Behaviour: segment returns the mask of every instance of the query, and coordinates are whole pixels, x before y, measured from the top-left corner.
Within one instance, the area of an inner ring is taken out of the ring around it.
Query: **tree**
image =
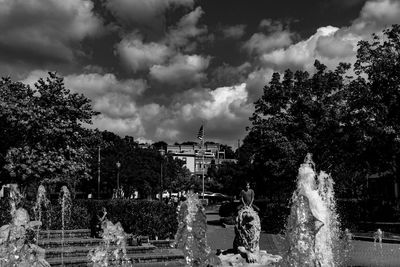
[[[63,79],[54,73],[49,73],[49,78],[39,80],[35,85],[37,89],[33,89],[28,86],[18,82],[14,82],[9,78],[3,78],[0,83],[0,134],[5,137],[2,141],[0,146],[2,158],[1,164],[9,178],[19,182],[38,184],[42,182],[52,183],[57,182],[64,182],[71,185],[80,179],[90,179],[88,161],[90,155],[86,145],[91,136],[91,131],[81,125],[90,124],[93,116],[99,114],[92,110],[90,100],[81,94],[72,93],[64,86]]]
[[[370,173],[389,173],[395,175],[397,184],[400,180],[399,166],[400,162],[400,75],[400,25],[393,25],[392,27],[384,30],[382,35],[372,34],[372,41],[360,41],[357,53],[357,61],[355,64],[355,70],[359,77],[352,82],[349,97],[349,104],[351,107],[351,116],[358,118],[351,121],[353,128],[356,129],[360,138],[362,147],[357,150],[360,158],[362,158],[365,166]]]
[[[152,146],[156,149],[158,150],[163,149],[165,151],[167,151],[168,144],[166,142],[162,141],[159,141],[152,144]]]
[[[297,169],[307,152],[313,153],[315,162],[320,169],[330,172],[335,179],[338,196],[365,196],[366,176],[375,173],[385,173],[394,174],[400,180],[398,169],[399,164],[400,134],[400,101],[400,71],[400,26],[395,25],[384,31],[382,37],[374,34],[372,42],[360,41],[357,53],[357,61],[354,67],[356,77],[345,76],[350,64],[340,63],[334,71],[328,70],[321,62],[315,61],[315,73],[311,76],[308,72],[297,71],[294,75],[290,70],[286,71],[282,79],[278,73],[273,74],[271,82],[265,88],[262,96],[255,104],[255,111],[250,120],[252,124],[240,150],[239,164],[249,167],[249,171],[256,179],[259,186],[266,188],[272,196],[276,191],[288,197],[293,189]]]
[[[235,157],[235,153],[232,149],[232,147],[225,144],[221,144],[219,148],[221,150],[219,151],[224,151],[225,153],[225,158],[230,159],[234,159]]]
[[[146,198],[153,197],[160,192],[161,180],[161,167],[162,169],[163,190],[173,191],[186,189],[186,184],[190,177],[189,171],[183,167],[184,163],[180,159],[175,159],[168,153],[162,158],[158,150],[158,145],[163,145],[163,141],[153,145],[153,148],[140,148],[136,142],[132,142],[132,137],[126,137],[122,138],[112,132],[104,131],[100,132],[101,156],[101,187],[102,197],[111,197],[113,193],[113,189],[117,189],[117,169],[116,164],[119,160],[121,164],[119,172],[120,186],[124,188],[125,195],[129,196],[137,189],[141,197]],[[93,154],[92,175],[96,175],[98,171],[97,158],[98,152],[96,143],[91,150]],[[82,188],[97,188],[97,181],[82,185]]]
[[[260,187],[268,189],[266,195],[272,196],[278,192],[280,196],[287,198],[292,192],[298,167],[306,154],[310,152],[314,154],[314,159],[321,168],[328,168],[331,163],[332,151],[329,145],[340,139],[342,111],[344,106],[343,99],[343,93],[346,88],[343,75],[350,66],[346,64],[340,64],[335,71],[327,70],[325,65],[315,60],[315,73],[312,77],[306,71],[298,71],[293,74],[290,70],[286,71],[282,79],[278,73],[273,74],[271,82],[264,88],[264,92],[261,98],[255,102],[255,111],[250,120],[252,124],[241,148],[239,162],[250,163],[250,172]]]

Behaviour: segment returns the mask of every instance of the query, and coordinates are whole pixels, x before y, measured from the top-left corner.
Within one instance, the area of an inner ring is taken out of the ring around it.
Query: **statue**
[[[246,256],[247,261],[252,263],[257,261],[259,250],[259,243],[261,228],[260,219],[257,213],[249,206],[244,206],[238,213],[236,220],[235,231],[235,237],[233,245],[234,250],[238,251]]]
[[[265,266],[273,265],[281,260],[281,257],[277,255],[273,255],[259,249],[259,242],[261,230],[260,218],[257,213],[253,208],[252,201],[249,201],[250,205],[244,204],[238,212],[238,216],[236,217],[235,234],[233,245],[233,253],[229,250],[226,251],[219,255],[223,266],[241,266],[249,264],[253,264]]]

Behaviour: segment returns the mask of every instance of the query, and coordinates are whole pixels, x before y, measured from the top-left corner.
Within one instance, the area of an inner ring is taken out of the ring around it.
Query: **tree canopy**
[[[274,73],[269,84],[265,86],[263,94],[255,103],[255,111],[250,119],[252,124],[240,150],[240,161],[242,165],[249,164],[252,175],[268,196],[278,192],[286,198],[292,193],[298,167],[307,153],[312,152],[319,168],[331,173],[336,180],[339,196],[359,196],[365,193],[366,176],[378,172],[389,172],[398,178],[399,153],[400,79],[399,65],[400,61],[400,27],[396,25],[384,31],[383,36],[373,35],[373,40],[358,42],[357,61],[354,67],[355,77],[348,77],[347,74],[351,68],[350,64],[340,63],[335,70],[330,70],[318,60],[314,63],[315,71],[312,75],[305,71],[286,71],[282,77],[279,73]]]
[[[88,160],[90,155],[86,145],[91,136],[91,131],[81,125],[90,124],[96,112],[92,110],[90,100],[81,94],[73,93],[64,87],[63,79],[54,73],[49,73],[49,78],[39,80],[35,85],[35,89],[19,82],[14,82],[9,78],[3,78],[0,82],[0,133],[1,137],[0,147],[1,162],[3,181],[12,180],[19,182],[39,183],[44,182],[65,182],[70,184],[75,180],[90,178]]]

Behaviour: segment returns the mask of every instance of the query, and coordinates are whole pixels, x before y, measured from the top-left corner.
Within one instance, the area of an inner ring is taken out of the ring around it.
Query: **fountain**
[[[34,214],[35,216],[35,220],[38,221],[42,222],[42,210],[43,206],[46,210],[47,214],[46,218],[47,217],[48,219],[48,207],[50,203],[46,196],[46,190],[44,186],[42,185],[41,184],[38,188],[37,196],[36,198],[36,202],[33,208]],[[39,240],[39,238],[40,228],[37,229],[36,243],[38,244]],[[49,229],[49,224],[47,224],[47,232]]]
[[[286,227],[286,241],[288,246],[288,250],[285,254],[281,263],[284,266],[341,266],[346,260],[345,255],[346,241],[343,241],[341,232],[339,228],[340,225],[336,211],[336,206],[333,188],[333,179],[323,171],[316,178],[315,167],[311,158],[311,154],[307,154],[305,161],[300,167],[297,179],[297,188],[293,194],[291,208]]]
[[[50,267],[49,263],[45,260],[45,250],[32,243],[29,237],[30,233],[34,233],[35,228],[40,228],[42,222],[38,221],[30,221],[29,215],[25,208],[19,207],[22,197],[17,188],[15,188],[16,192],[12,192],[10,201],[12,221],[7,225],[0,226],[0,266],[37,266]]]
[[[89,251],[88,257],[90,262],[92,262],[94,267],[109,266],[121,266],[125,267],[132,266],[132,264],[127,256],[126,248],[126,244],[128,235],[124,231],[122,225],[118,222],[114,224],[106,218],[107,212],[105,208],[103,208],[103,214],[102,218],[99,218],[101,223],[102,233],[101,235],[103,240],[101,244],[95,248]]]
[[[183,250],[186,262],[188,266],[219,266],[222,262],[215,256],[211,255],[211,250],[207,243],[206,233],[207,231],[207,221],[204,209],[197,195],[191,191],[189,191],[186,196],[186,200],[178,206],[178,228],[175,237],[175,247]]]
[[[63,267],[64,261],[64,234],[66,222],[70,222],[69,221],[71,213],[71,198],[70,193],[67,187],[66,186],[62,186],[59,198],[59,202],[61,206],[62,218],[62,230],[61,251],[61,262]]]

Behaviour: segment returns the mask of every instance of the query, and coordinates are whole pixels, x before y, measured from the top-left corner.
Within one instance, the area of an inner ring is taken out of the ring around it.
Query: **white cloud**
[[[316,33],[306,40],[301,41],[292,45],[285,49],[283,48],[275,50],[269,53],[266,53],[261,56],[261,59],[265,65],[277,70],[283,70],[288,68],[296,70],[297,69],[304,69],[309,71],[313,71],[313,66],[315,59],[319,59],[322,63],[326,64],[330,67],[335,67],[339,61],[347,58],[340,57],[343,53],[342,49],[335,47],[324,47],[322,51],[323,53],[318,52],[317,45],[322,37],[323,42],[327,38],[333,38],[334,35],[340,28],[329,26],[318,28]],[[348,49],[345,42],[344,48]],[[340,39],[335,41],[340,43]],[[335,52],[340,54],[334,55]],[[329,55],[329,58],[324,56]],[[334,60],[329,59],[334,57]],[[355,54],[349,54],[352,56]]]
[[[102,28],[102,21],[92,13],[93,3],[88,0],[71,0],[67,1],[49,0],[43,0],[39,1],[31,0],[2,0],[0,12],[0,49],[8,56],[13,53],[13,59],[21,59],[25,61],[31,61],[42,67],[44,63],[66,61],[72,61],[77,53],[79,53],[78,44],[86,37],[98,34]]]
[[[88,127],[93,128],[91,129],[97,128],[104,131],[105,130],[111,131],[122,136],[129,135],[135,137],[141,137],[146,135],[145,130],[139,117],[128,118],[124,119],[120,118],[112,118],[105,116],[101,115],[93,119],[93,124]]]
[[[352,23],[351,30],[359,34],[369,34],[373,31],[378,31],[393,24],[397,24],[400,23],[400,2],[396,0],[371,0],[366,2],[360,13],[360,16]]]
[[[110,73],[101,74],[97,73],[90,73],[86,74],[72,74],[64,76],[64,80],[66,88],[71,89],[73,92],[82,93],[90,99],[95,99],[109,93],[120,93],[128,96],[132,99],[143,94],[148,87],[146,80],[140,79],[133,80],[135,79],[118,80],[114,74]],[[48,76],[48,71],[44,70],[34,70],[25,78],[21,82],[28,84],[33,88],[35,83],[37,82],[39,78],[43,78]]]
[[[198,62],[198,56],[190,56],[185,54],[195,49],[197,44],[200,40],[207,32],[207,27],[197,27],[198,20],[205,12],[199,7],[183,16],[174,27],[171,27],[164,37],[156,42],[144,42],[142,36],[136,32],[126,35],[116,46],[116,52],[126,66],[134,72],[139,71],[145,71],[150,69],[152,76],[159,80],[174,80],[176,76],[180,77],[185,76],[184,72],[195,74],[194,80],[199,80],[203,74],[193,73],[202,70],[205,66],[197,66],[198,63],[208,65],[208,59],[199,60],[203,62]],[[164,74],[172,74],[172,78],[164,77]]]
[[[117,53],[125,64],[134,72],[141,70],[146,70],[152,66],[156,64],[162,64],[168,57],[173,52],[165,45],[161,43],[157,43],[153,42],[149,43],[143,43],[140,37],[136,35],[132,35],[124,37],[120,43],[116,45],[116,49]]]
[[[250,53],[254,53],[259,54],[270,52],[277,49],[289,46],[292,42],[291,38],[292,34],[286,30],[281,32],[277,32],[267,35],[263,33],[257,33],[253,34],[249,40],[245,43],[243,47],[249,51]]]
[[[169,84],[192,83],[197,83],[204,79],[207,76],[204,72],[208,66],[211,58],[205,58],[199,55],[178,55],[167,65],[154,65],[150,70],[150,76],[160,82],[163,82]]]
[[[316,48],[315,48],[319,55],[323,57],[330,58],[337,58],[341,59],[355,55],[356,47],[356,42],[360,39],[356,37],[351,35],[342,35],[340,31],[326,36],[320,36],[317,41]]]
[[[197,8],[184,16],[180,20],[175,27],[171,28],[167,35],[166,39],[168,44],[172,46],[179,47],[187,46],[191,38],[197,37],[206,33],[207,33],[207,29],[205,26],[201,27],[198,27],[197,24],[200,18],[204,13],[201,7],[197,7]],[[191,45],[190,50],[194,49],[194,45]]]
[[[248,93],[248,101],[253,103],[254,102],[263,94],[263,89],[266,84],[271,80],[272,75],[274,72],[274,70],[270,68],[261,68],[255,70],[248,75],[246,82],[246,90]]]
[[[214,90],[206,89],[193,89],[175,94],[172,102],[168,107],[153,102],[142,104],[138,101],[146,87],[146,83],[142,80],[121,80],[110,74],[88,73],[90,74],[69,75],[65,76],[65,86],[75,92],[83,93],[91,99],[94,110],[101,111],[101,115],[93,119],[93,124],[87,127],[111,131],[123,136],[130,135],[137,139],[153,141],[164,140],[171,143],[176,141],[191,140],[195,138],[195,133],[191,133],[192,129],[198,128],[197,123],[203,120],[207,120],[207,138],[216,141],[236,140],[238,133],[242,136],[245,132],[245,126],[252,111],[253,107],[249,99],[249,95],[246,89],[246,83],[228,87],[221,87]],[[46,71],[37,70],[33,72],[22,82],[33,83],[40,77],[45,77]]]
[[[237,136],[245,134],[245,127],[253,110],[253,105],[248,103],[248,94],[245,88],[245,83],[233,86],[216,88],[215,90],[205,89],[201,91],[192,89],[184,92],[180,95],[176,97],[175,102],[171,105],[167,120],[162,121],[157,131],[157,136],[159,140],[165,140],[166,134],[172,140],[180,141],[185,140],[194,140],[199,126],[202,121],[206,121],[206,138],[210,140],[226,142],[228,140],[235,141]]]

